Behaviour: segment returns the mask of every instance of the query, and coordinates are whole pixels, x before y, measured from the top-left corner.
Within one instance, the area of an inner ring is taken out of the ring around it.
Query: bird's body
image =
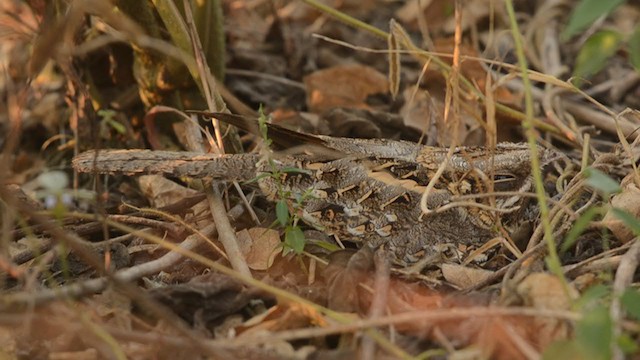
[[[80,154],[73,162],[75,168],[82,172],[119,173],[161,173],[176,176],[205,177],[227,181],[257,179],[261,190],[270,200],[277,201],[284,197],[293,212],[310,225],[342,240],[354,241],[376,247],[384,244],[402,262],[413,262],[436,245],[445,244],[480,245],[494,237],[512,233],[530,200],[521,194],[532,190],[530,151],[526,144],[502,143],[494,149],[471,147],[457,147],[447,161],[448,148],[431,147],[409,142],[379,139],[370,140],[307,135],[269,124],[267,136],[277,143],[285,142],[290,151],[261,154],[221,155],[139,150],[105,150]],[[257,124],[242,117],[218,113],[208,114],[249,131],[257,132]],[[426,197],[427,214],[421,202],[427,186],[443,162],[448,162]],[[556,152],[540,148],[540,160],[543,165],[557,158]],[[287,141],[279,141],[278,137],[285,137]]]

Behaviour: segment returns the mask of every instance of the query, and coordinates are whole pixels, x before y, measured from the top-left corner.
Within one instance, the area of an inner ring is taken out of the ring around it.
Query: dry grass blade
[[[148,2],[94,0],[50,1],[6,0],[0,6],[0,147],[0,279],[0,356],[139,358],[233,358],[413,357],[560,358],[555,344],[562,343],[562,356],[622,359],[637,356],[637,290],[632,286],[638,266],[640,120],[637,97],[640,87],[638,31],[624,28],[640,19],[633,3],[621,1],[572,39],[559,36],[579,12],[561,1],[532,4],[478,0],[344,1],[328,6],[315,0],[288,2],[213,0],[207,2],[155,0]],[[598,38],[616,40],[595,52]]]
[[[395,33],[396,34],[395,28],[400,26],[392,19],[390,22],[390,26],[391,30],[388,36],[387,43],[388,41],[389,58],[388,56],[389,68],[388,74],[390,86],[390,91],[393,99],[395,99],[399,92],[400,86],[400,76],[401,72],[400,53],[398,52],[400,49]]]

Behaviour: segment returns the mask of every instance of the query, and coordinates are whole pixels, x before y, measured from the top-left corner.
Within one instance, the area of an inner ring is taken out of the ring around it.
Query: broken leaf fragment
[[[266,228],[256,227],[239,231],[236,234],[242,251],[248,266],[253,270],[263,271],[269,269],[273,263],[276,257],[282,250],[279,234],[276,230]]]
[[[611,207],[603,218],[603,222],[611,232],[615,235],[617,239],[624,243],[631,241],[640,231],[640,188],[632,181],[633,177],[629,176],[622,180],[622,191],[611,199]]]

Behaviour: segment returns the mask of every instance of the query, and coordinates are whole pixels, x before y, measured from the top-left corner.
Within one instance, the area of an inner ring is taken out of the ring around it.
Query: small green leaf
[[[68,212],[67,206],[63,201],[61,197],[62,196],[56,196],[56,200],[54,207],[50,209],[52,213],[52,216],[57,219],[64,219],[65,216]]]
[[[578,346],[576,342],[572,341],[563,340],[551,343],[544,351],[542,355],[543,360],[570,359],[579,359],[583,357]]]
[[[113,110],[105,109],[101,109],[97,111],[97,115],[101,117],[103,119],[112,119],[116,116],[116,112]]]
[[[610,177],[601,171],[593,168],[587,168],[585,171],[586,181],[588,185],[603,193],[606,198],[610,194],[619,192],[621,189],[618,183]]]
[[[625,225],[629,227],[636,236],[640,236],[640,220],[627,212],[621,209],[617,208],[613,208],[612,211],[615,216],[622,221]]]
[[[270,173],[261,173],[255,177],[246,181],[243,182],[246,184],[250,184],[258,181],[264,178],[272,176],[272,174]]]
[[[327,242],[329,241],[320,240],[316,240],[314,241],[310,239],[308,239],[309,242],[321,248],[330,252],[333,252],[338,251],[343,249],[339,247],[339,246],[333,243]]]
[[[556,258],[550,256],[546,256],[544,260],[547,267],[551,273],[556,274],[562,274],[563,270],[562,271],[562,266],[558,261]]]
[[[126,134],[126,127],[122,124],[115,120],[117,113],[113,110],[100,109],[102,110],[98,110],[97,114],[101,117],[105,124],[111,126],[114,130],[120,134]]]
[[[621,298],[621,302],[624,307],[629,314],[638,320],[640,320],[640,291],[633,289],[627,289],[623,294]]]
[[[105,119],[105,122],[110,126],[117,132],[122,135],[127,133],[126,127],[122,124],[112,119]]]
[[[583,293],[575,304],[575,307],[579,310],[585,311],[585,309],[591,308],[611,293],[611,289],[603,285],[596,285],[590,287]]]
[[[285,167],[279,170],[283,173],[299,173],[309,175],[313,174],[312,173],[310,170],[297,168],[293,167]]]
[[[561,35],[561,39],[565,41],[591,24],[600,17],[610,13],[619,5],[625,1],[623,0],[582,0],[574,9],[571,15],[568,23]]]
[[[611,358],[611,342],[613,338],[613,334],[612,321],[607,308],[603,306],[599,306],[584,313],[584,317],[576,324],[576,340],[583,353],[584,359],[605,360]]]
[[[301,254],[304,249],[305,243],[305,239],[304,234],[298,226],[292,227],[287,227],[285,231],[285,245],[289,248],[293,250],[297,254]]]
[[[638,344],[636,340],[633,339],[630,335],[626,333],[623,333],[618,337],[617,342],[621,350],[626,354],[633,354],[638,353],[639,350],[640,352],[640,344]]]
[[[590,77],[603,69],[608,61],[619,49],[624,44],[622,43],[623,37],[619,32],[611,30],[603,30],[594,34],[588,38],[578,53],[574,67],[573,76],[579,80]]]
[[[628,41],[628,47],[630,58],[630,62],[635,68],[637,72],[640,72],[640,25],[637,25],[633,33]]]
[[[289,211],[288,206],[285,200],[281,200],[276,203],[276,216],[278,221],[283,227],[287,225],[289,220]]]
[[[618,50],[622,43],[622,35],[616,31],[606,30],[602,30],[592,35],[585,43],[578,53],[573,73],[573,76],[579,79],[587,78],[597,73],[604,68],[607,62]]]

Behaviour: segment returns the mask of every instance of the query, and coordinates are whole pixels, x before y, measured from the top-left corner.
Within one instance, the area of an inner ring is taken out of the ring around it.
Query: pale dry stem
[[[621,326],[624,314],[621,304],[620,298],[623,294],[632,284],[636,271],[640,265],[640,238],[636,237],[632,242],[632,246],[629,249],[622,257],[616,272],[613,284],[613,295],[610,311],[611,319],[614,327],[613,336],[617,338],[622,334],[622,330]],[[613,354],[613,359],[618,360],[623,360],[625,356],[617,342],[613,341],[611,343]]]
[[[218,228],[219,238],[223,245],[233,268],[240,273],[248,277],[252,276],[251,272],[240,249],[234,230],[228,219],[221,192],[217,185],[205,187],[210,209],[215,222]],[[217,91],[215,80],[212,79],[199,38],[197,31],[195,27],[190,3],[185,0],[183,3],[185,11],[185,20],[187,24],[193,47],[198,71],[202,86],[209,110],[214,111],[220,111],[224,110],[224,105]],[[198,141],[198,131],[196,127],[190,126],[190,132],[193,136],[189,136],[190,142],[187,146],[193,151],[204,152],[201,136]],[[216,144],[220,152],[224,152],[221,132],[219,122],[214,119],[214,125],[216,137]]]

